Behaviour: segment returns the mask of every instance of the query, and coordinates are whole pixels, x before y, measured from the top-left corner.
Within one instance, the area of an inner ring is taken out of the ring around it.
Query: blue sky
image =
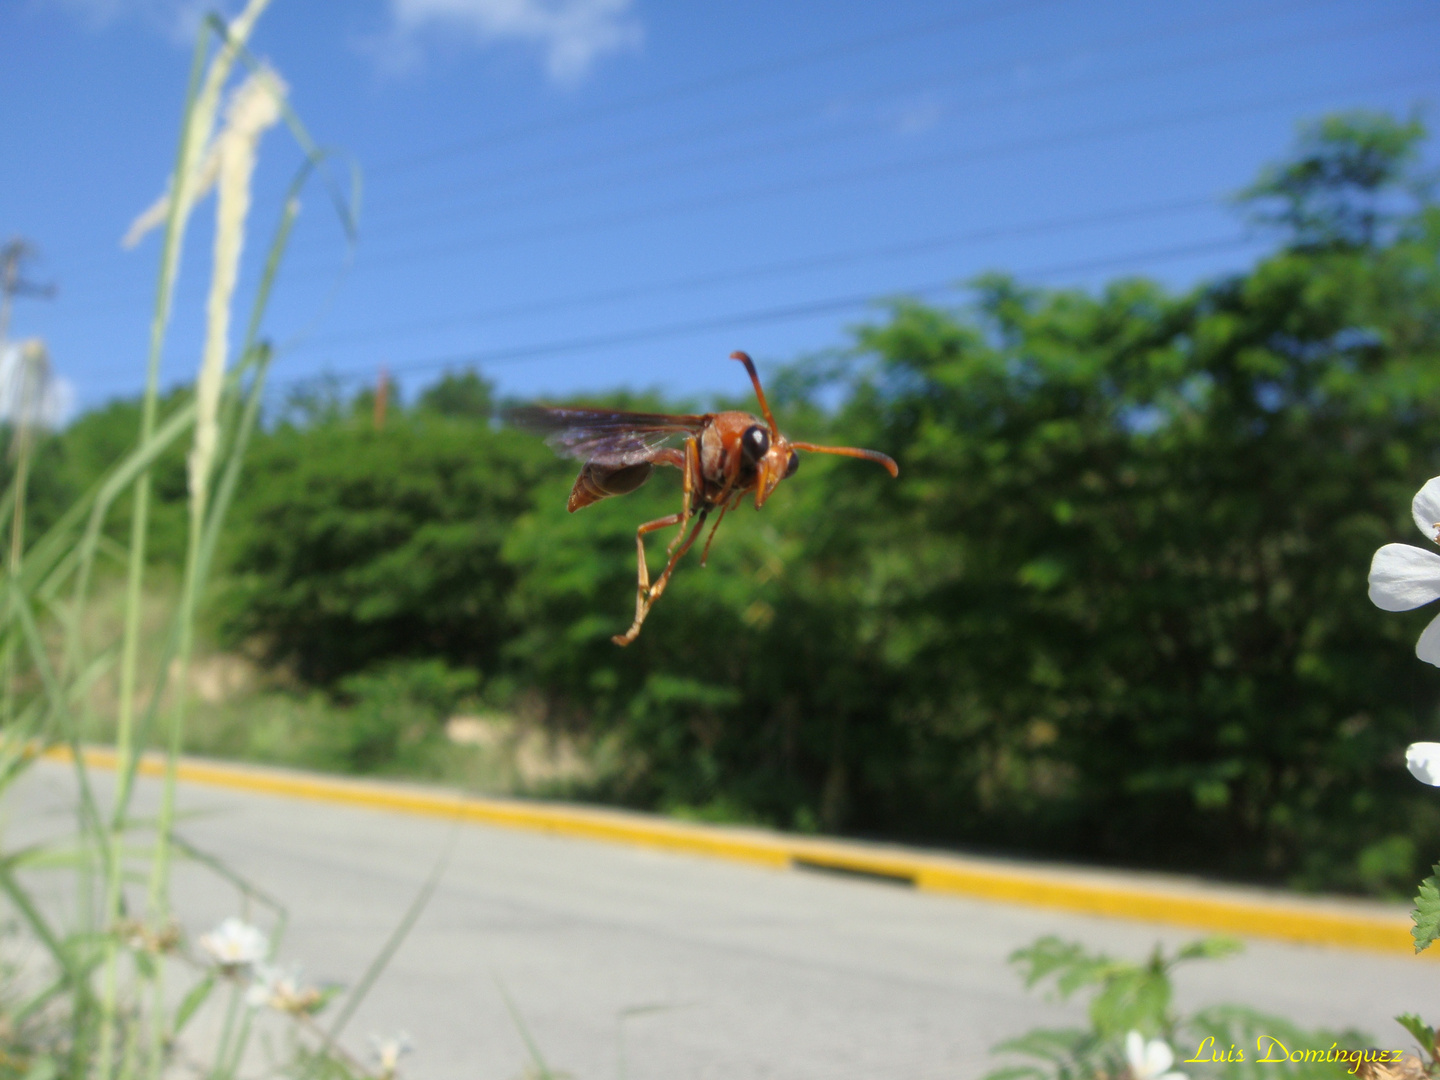
[[[274,375],[278,393],[326,371],[360,385],[387,367],[410,392],[442,371],[476,365],[508,395],[539,398],[629,385],[688,395],[744,391],[743,373],[725,357],[739,347],[770,363],[841,345],[886,295],[958,302],[957,283],[996,268],[1040,284],[1094,286],[1119,274],[1149,274],[1178,287],[1245,265],[1265,246],[1224,201],[1287,149],[1300,120],[1340,108],[1423,109],[1440,90],[1440,7],[1426,0],[1210,0],[1206,2],[999,0],[790,3],[658,3],[653,0],[273,0],[253,44],[288,80],[294,105],[320,142],[348,152],[365,173],[360,242],[348,267],[343,237],[318,188],[310,191],[269,324],[284,349]],[[0,6],[0,89],[7,145],[0,177],[0,236],[25,235],[44,253],[32,276],[59,285],[53,301],[18,301],[12,334],[43,336],[82,408],[140,389],[158,244],[122,252],[118,238],[161,190],[172,150],[198,6],[186,0],[13,0]],[[190,378],[196,365],[208,237],[193,231],[164,370],[167,382]],[[255,222],[267,232],[300,155],[279,130],[263,143]],[[258,242],[246,250],[252,282]]]

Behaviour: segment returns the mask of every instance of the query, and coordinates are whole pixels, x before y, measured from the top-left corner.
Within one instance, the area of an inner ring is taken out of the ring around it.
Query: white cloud
[[[613,52],[638,48],[644,38],[640,22],[631,14],[632,0],[390,0],[395,23],[401,39],[426,31],[463,33],[482,45],[506,42],[524,43],[543,49],[547,73],[558,82],[574,82],[586,75],[597,57]]]
[[[931,95],[908,101],[901,105],[894,115],[895,131],[902,136],[909,136],[921,134],[937,126],[944,119],[945,111],[941,103]]]
[[[223,15],[230,15],[236,3],[211,0],[38,0],[38,2],[67,11],[89,30],[101,30],[120,20],[136,19],[177,44],[191,44],[202,19],[208,12],[218,10]]]

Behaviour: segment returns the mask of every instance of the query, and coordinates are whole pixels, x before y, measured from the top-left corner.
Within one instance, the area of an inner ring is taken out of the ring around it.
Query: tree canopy
[[[707,569],[688,557],[632,648],[611,645],[634,603],[634,527],[678,508],[679,481],[666,469],[639,492],[567,515],[564,499],[575,470],[531,437],[496,425],[491,390],[477,375],[449,375],[376,431],[361,403],[312,402],[258,436],[228,544],[231,631],[317,685],[335,688],[399,659],[438,658],[470,672],[499,706],[523,696],[555,723],[611,736],[625,752],[594,794],[628,803],[803,829],[845,830],[1373,890],[1407,886],[1440,844],[1440,807],[1403,774],[1405,743],[1434,735],[1440,675],[1412,656],[1426,613],[1382,614],[1366,600],[1365,570],[1378,545],[1411,536],[1409,498],[1440,466],[1440,213],[1419,171],[1419,122],[1353,113],[1307,127],[1294,153],[1242,194],[1242,209],[1281,231],[1276,249],[1247,270],[1179,294],[1137,277],[1094,291],[1035,288],[1000,274],[980,279],[954,308],[898,302],[856,332],[853,350],[772,373],[781,427],[794,437],[878,448],[901,463],[898,482],[868,463],[811,455],[757,515],[743,507],[723,523]],[[109,412],[84,418],[56,440],[50,483],[64,487],[71,463],[103,456]]]

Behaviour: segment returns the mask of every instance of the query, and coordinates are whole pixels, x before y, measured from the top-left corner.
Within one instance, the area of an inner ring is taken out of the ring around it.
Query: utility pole
[[[377,432],[383,430],[386,417],[390,383],[387,370],[382,366],[379,372],[377,387],[374,399],[373,426]]]
[[[42,285],[26,279],[23,275],[23,264],[37,256],[39,252],[25,239],[16,237],[0,247],[0,349],[8,340],[9,323],[13,300],[16,296],[27,296],[50,299],[56,291],[53,284]]]

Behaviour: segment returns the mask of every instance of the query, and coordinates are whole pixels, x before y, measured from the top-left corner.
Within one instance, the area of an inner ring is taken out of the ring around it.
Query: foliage
[[[347,769],[363,773],[395,760],[407,743],[413,745],[436,733],[461,700],[474,694],[480,682],[474,671],[449,669],[442,661],[432,659],[421,661],[394,661],[339,680],[339,690],[352,707],[339,715],[329,739],[335,755]]]
[[[485,700],[622,748],[592,795],[696,816],[1003,846],[1401,895],[1440,847],[1440,808],[1405,782],[1398,751],[1434,722],[1435,676],[1407,657],[1421,616],[1382,616],[1365,602],[1364,567],[1377,544],[1408,535],[1408,496],[1440,467],[1440,214],[1418,172],[1419,122],[1348,113],[1307,127],[1296,151],[1241,196],[1244,209],[1281,231],[1281,246],[1249,270],[1178,296],[1147,280],[1119,280],[1096,292],[1032,289],[999,275],[976,282],[972,304],[950,310],[902,302],[857,332],[854,350],[794,364],[769,376],[781,426],[796,437],[880,448],[902,463],[898,483],[870,464],[811,455],[757,516],[744,504],[722,524],[706,570],[689,555],[637,643],[621,651],[608,642],[634,606],[634,526],[676,509],[679,483],[666,469],[636,494],[565,513],[574,468],[533,439],[495,425],[492,387],[473,371],[448,374],[374,429],[369,401],[320,382],[294,394],[254,440],[218,556],[225,570],[219,608],[226,637],[270,662],[339,701],[316,752],[354,768],[389,768],[431,719],[361,731],[366,708],[342,688],[349,677],[433,659],[474,679]],[[31,490],[37,520],[51,521],[131,445],[139,405],[115,402],[38,447]],[[178,561],[186,540],[183,447],[173,442],[155,462],[149,553]],[[124,500],[104,520],[104,536],[124,545],[130,514]],[[689,411],[653,396],[598,404]],[[186,408],[180,393],[159,406],[162,419]],[[652,568],[670,533],[649,537]],[[746,394],[720,406],[755,408]]]
[[[238,505],[232,551],[231,633],[260,636],[271,662],[290,664],[303,679],[325,686],[384,659],[438,657],[456,666],[493,670],[512,627],[505,614],[514,575],[499,557],[508,524],[528,505],[536,478],[556,468],[547,451],[516,433],[439,410],[433,402],[417,412],[396,414],[377,432],[363,414],[344,415],[308,427],[285,424],[257,438]],[[447,398],[449,409],[475,399],[473,386]]]
[[[1368,1045],[1368,1038],[1357,1032],[1305,1031],[1282,1019],[1236,1005],[1213,1006],[1185,1016],[1173,1009],[1173,971],[1179,964],[1234,955],[1242,949],[1238,942],[1224,938],[1198,939],[1169,954],[1159,945],[1141,964],[1090,952],[1082,945],[1046,936],[1010,955],[1027,988],[1049,982],[1057,999],[1065,1000],[1078,993],[1088,994],[1089,1028],[1035,1029],[995,1045],[994,1052],[1031,1058],[1033,1062],[1003,1066],[989,1073],[985,1080],[1091,1080],[1134,1075],[1133,1065],[1126,1062],[1125,1041],[1132,1031],[1145,1039],[1159,1039],[1176,1053],[1176,1067],[1187,1076],[1250,1080],[1269,1075],[1302,1080],[1343,1077],[1351,1072],[1351,1062],[1338,1054]],[[1297,1059],[1273,1057],[1267,1038],[1300,1052]]]
[[[1403,1014],[1394,1018],[1416,1041],[1419,1052],[1418,1058],[1423,1075],[1431,1078],[1440,1076],[1440,1037],[1434,1027],[1424,1023],[1417,1014]],[[1372,1079],[1367,1076],[1366,1080]]]
[[[1013,953],[1009,960],[1018,970],[1027,989],[1051,979],[1057,996],[1064,1001],[1083,988],[1094,990],[1088,1009],[1093,1031],[1102,1039],[1117,1038],[1132,1030],[1173,1040],[1177,1022],[1171,1010],[1172,989],[1171,973],[1177,964],[1198,959],[1222,958],[1241,951],[1241,943],[1229,938],[1208,938],[1191,942],[1169,957],[1158,945],[1148,960],[1142,964],[1114,960],[1101,954],[1090,954],[1077,943],[1067,943],[1051,935]]]
[[[1428,205],[1382,247],[1282,250],[1243,275],[1177,298],[1144,281],[1117,282],[1097,295],[1025,289],[1003,277],[984,280],[973,315],[900,304],[887,323],[862,330],[844,406],[830,424],[805,409],[782,416],[782,425],[884,450],[902,463],[899,484],[862,464],[809,459],[758,520],[727,520],[709,572],[685,566],[635,648],[618,654],[604,640],[627,611],[629,529],[670,507],[654,490],[566,519],[558,482],[516,526],[505,551],[521,575],[514,598],[523,631],[511,654],[564,707],[625,731],[645,765],[620,794],[666,806],[735,801],[768,820],[953,838],[1382,891],[1402,889],[1421,849],[1440,842],[1435,806],[1403,783],[1397,755],[1433,707],[1434,685],[1405,655],[1412,629],[1381,617],[1364,600],[1364,569],[1377,542],[1405,531],[1396,509],[1437,466],[1437,214]]]
[[[32,529],[42,533],[58,521],[67,509],[84,499],[95,483],[134,448],[142,410],[140,400],[116,400],[80,415],[63,430],[39,443],[31,471],[26,515]],[[167,445],[152,468],[153,494],[150,510],[152,536],[148,548],[153,561],[177,567],[184,558],[188,496],[185,472],[185,446],[177,441]],[[124,543],[131,528],[131,504],[123,500],[106,519],[105,536],[116,543]],[[188,400],[188,391],[181,389],[168,393],[158,405],[161,419],[173,416]],[[0,480],[9,484],[12,464],[8,458],[0,462]]]
[[[1432,869],[1432,874],[1421,881],[1414,902],[1412,935],[1417,953],[1423,951],[1440,936],[1440,863]]]
[[[880,448],[902,464],[898,483],[870,464],[811,455],[757,517],[743,505],[722,524],[707,570],[690,556],[632,648],[609,644],[633,607],[635,525],[675,510],[679,485],[666,469],[639,492],[567,515],[563,505],[574,471],[534,441],[488,424],[489,388],[452,375],[377,433],[358,402],[295,412],[260,441],[237,512],[231,628],[321,687],[386,660],[432,657],[481,674],[491,703],[540,702],[550,723],[610,736],[627,750],[596,795],[695,815],[990,844],[1399,895],[1440,841],[1440,809],[1404,783],[1397,752],[1429,722],[1437,686],[1407,658],[1413,620],[1380,615],[1365,600],[1364,571],[1373,548],[1410,527],[1396,509],[1440,464],[1440,214],[1412,172],[1419,126],[1360,115],[1323,121],[1247,195],[1248,205],[1285,204],[1288,242],[1248,271],[1177,296],[1146,280],[1119,280],[1096,293],[1032,289],[998,275],[977,282],[973,306],[950,311],[904,302],[858,333],[854,351],[792,366],[774,379],[781,426],[796,437]],[[649,537],[652,567],[669,534]]]
[[[1245,199],[1256,206],[1256,220],[1281,227],[1295,246],[1314,248],[1368,246],[1380,241],[1399,212],[1393,203],[1397,194],[1424,197],[1427,183],[1414,173],[1425,131],[1417,117],[1403,123],[1384,113],[1356,112],[1328,116],[1304,128],[1299,151],[1289,162],[1265,170],[1259,181],[1245,192]]]
[[[296,985],[294,977],[269,966],[271,938],[233,918],[191,948],[171,909],[170,870],[175,861],[191,858],[237,889],[242,905],[266,909],[283,925],[283,910],[215,857],[191,847],[176,828],[176,760],[183,744],[195,625],[247,444],[256,427],[272,349],[258,334],[305,182],[324,161],[295,114],[283,105],[284,83],[244,49],[267,0],[249,0],[234,20],[206,19],[197,42],[175,165],[161,199],[138,219],[132,235],[164,222],[145,394],[137,404],[116,403],[80,421],[34,456],[21,449],[1,500],[11,532],[0,613],[0,793],[44,751],[63,748],[72,762],[77,826],[73,837],[0,853],[0,894],[23,935],[21,977],[0,973],[0,1075],[31,1079],[160,1077],[178,1067],[216,1077],[235,1076],[262,1006],[288,1020],[302,1069],[322,1062],[329,1076],[374,1076],[334,1040],[416,916],[413,908],[326,1031],[313,1020],[335,994]],[[196,383],[161,400],[158,379],[186,226],[212,184],[216,189],[215,260],[208,298],[204,356]],[[282,205],[245,328],[231,357],[229,327],[259,137],[283,115],[304,156]],[[82,740],[94,727],[92,689],[112,677],[118,687],[103,725],[115,734],[114,780],[103,803],[91,779]],[[156,557],[175,565],[181,587],[168,610],[160,655],[140,660],[146,578]],[[90,626],[102,553],[125,565],[122,625],[114,635]],[[153,739],[166,748],[158,807],[137,818],[132,803],[140,748]],[[198,1051],[182,1037],[197,1013],[210,1009],[220,1035]],[[72,873],[70,889],[31,877],[42,868]],[[29,448],[34,417],[20,416],[18,445]],[[354,231],[346,203],[338,200],[345,227]]]
[[[420,411],[457,419],[488,421],[494,415],[493,387],[473,370],[456,373],[448,373],[424,390],[416,405]]]
[[[70,1056],[71,1027],[67,1016],[52,1004],[39,1008],[32,1007],[33,994],[26,993],[24,972],[7,957],[0,959],[0,1080],[21,1080],[57,1075]],[[0,942],[7,952],[18,951],[20,935],[18,928],[12,924],[0,929]]]

